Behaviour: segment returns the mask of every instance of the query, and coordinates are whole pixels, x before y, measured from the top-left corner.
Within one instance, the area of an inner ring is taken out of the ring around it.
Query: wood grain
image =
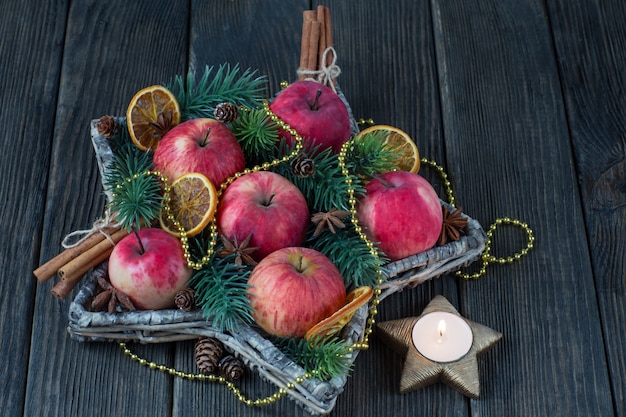
[[[86,1],[72,3],[68,13],[62,64],[57,68],[60,81],[54,133],[43,140],[53,140],[42,242],[42,259],[49,259],[60,250],[59,243],[65,234],[77,229],[83,229],[103,214],[104,201],[89,129],[90,120],[105,114],[123,115],[126,107],[135,92],[148,85],[159,83],[184,69],[187,59],[178,52],[188,42],[187,25],[188,9],[174,1],[135,2],[115,1],[109,2]],[[49,291],[52,281],[38,287],[34,315],[31,354],[35,359],[30,362],[24,415],[140,415],[163,416],[170,415],[168,405],[171,401],[171,379],[165,373],[145,372],[123,355],[115,343],[83,344],[70,340],[66,330],[68,308],[72,295],[62,302],[52,297]],[[151,346],[139,351],[157,362],[172,364],[172,347]]]
[[[0,365],[0,409],[6,415],[22,415],[26,390],[33,311],[36,283],[32,271],[39,261],[40,240],[47,190],[47,175],[50,165],[51,141],[59,82],[59,70],[61,62],[66,13],[69,5],[65,2],[58,2],[42,10],[36,1],[4,2],[0,5],[0,122],[0,229],[2,239],[0,246],[0,333],[0,354],[3,359]],[[33,20],[38,22],[36,30],[30,26]]]
[[[333,39],[342,73],[338,81],[356,116],[399,127],[413,137],[423,155],[443,165],[451,178],[459,206],[486,227],[501,215],[528,221],[537,238],[535,249],[519,264],[490,266],[486,276],[474,282],[460,282],[451,275],[387,297],[379,309],[378,322],[418,315],[434,296],[442,293],[466,317],[503,333],[503,339],[480,359],[481,399],[471,401],[440,383],[405,395],[398,392],[403,360],[372,335],[370,349],[362,352],[331,416],[441,415],[452,416],[626,416],[625,264],[625,87],[626,5],[622,0],[490,0],[478,1],[448,0],[328,2],[248,0],[211,2],[165,0],[124,2],[24,0],[0,2],[0,236],[0,299],[1,407],[6,415],[242,416],[309,415],[286,398],[267,408],[245,407],[223,385],[182,380],[140,366],[123,355],[116,344],[71,342],[66,331],[69,301],[59,301],[48,293],[54,282],[38,284],[31,274],[37,265],[59,253],[63,235],[89,225],[102,214],[104,199],[89,137],[89,120],[105,114],[122,115],[133,94],[144,86],[168,81],[191,66],[197,69],[229,62],[256,69],[268,76],[268,95],[277,94],[280,82],[296,80],[303,9],[329,5],[334,26]],[[192,342],[134,347],[138,354],[159,363],[195,373]],[[507,256],[526,243],[522,232],[503,226],[495,234],[493,254]],[[252,399],[271,395],[276,389],[250,373],[236,385]],[[443,195],[437,175],[423,167],[422,172]]]
[[[596,287],[616,415],[626,417],[626,384],[623,377],[626,373],[626,342],[619,334],[623,332],[626,321],[626,213],[626,96],[626,73],[624,69],[624,52],[626,48],[626,29],[624,23],[623,1],[583,2],[548,1],[548,5],[561,78],[585,217],[595,283]]]
[[[529,223],[538,236],[535,249],[522,263],[508,266],[492,266],[487,276],[476,282],[469,282],[461,288],[463,315],[502,332],[503,340],[482,362],[482,374],[485,378],[484,393],[480,401],[472,402],[472,414],[517,416],[538,415],[612,415],[612,406],[594,286],[573,162],[567,121],[556,60],[552,46],[548,17],[540,1],[517,2],[487,1],[479,2],[433,2],[446,151],[454,178],[460,179],[459,198],[465,209],[488,222],[502,216],[519,218]],[[500,244],[511,238],[499,230],[494,239],[494,251],[506,252]]]

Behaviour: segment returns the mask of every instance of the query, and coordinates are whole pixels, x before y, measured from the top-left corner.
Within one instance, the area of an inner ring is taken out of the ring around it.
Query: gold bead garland
[[[532,230],[526,223],[516,219],[512,219],[508,217],[503,217],[495,220],[486,233],[487,237],[484,250],[481,256],[481,265],[478,272],[469,274],[456,271],[456,276],[468,280],[473,279],[477,279],[486,273],[486,268],[489,263],[509,264],[519,260],[529,252],[534,246],[535,237]],[[508,224],[522,229],[527,235],[527,246],[513,255],[505,257],[497,258],[491,254],[491,246],[493,235],[498,226],[503,224]]]
[[[487,265],[491,263],[507,264],[517,261],[534,247],[534,237],[532,229],[525,222],[504,217],[496,219],[486,233],[487,239],[481,259],[482,265],[477,273],[467,274],[457,271],[456,275],[464,279],[476,279],[485,274]],[[298,385],[318,375],[319,371],[306,372],[265,398],[248,399],[234,383],[219,375],[187,373],[145,359],[132,352],[123,341],[118,345],[129,358],[143,366],[184,379],[215,382],[226,386],[239,401],[248,406],[263,406],[275,403]],[[142,175],[155,175],[164,185],[163,210],[179,231],[185,258],[192,269],[200,269],[211,260],[218,237],[217,228],[214,218],[209,225],[211,238],[207,252],[198,263],[191,259],[186,231],[174,217],[169,206],[171,188],[166,178],[161,175],[159,171],[145,171]],[[503,258],[497,258],[490,253],[493,234],[500,224],[509,224],[523,229],[528,235],[527,247],[514,255]],[[230,177],[222,184],[217,192],[218,200],[226,188],[236,179],[246,174],[269,169],[296,157],[303,148],[303,139],[296,130],[283,121],[270,110],[268,100],[262,103],[268,117],[282,129],[295,138],[296,146],[290,154],[237,173]],[[343,144],[338,157],[338,163],[346,181],[351,222],[355,231],[364,242],[375,259],[380,259],[376,245],[370,241],[359,224],[356,206],[357,202],[351,176],[345,162],[348,153],[353,144],[353,139]],[[376,323],[375,317],[378,313],[381,291],[380,286],[384,281],[382,268],[378,268],[377,286],[373,289],[374,294],[368,313],[367,323],[362,341],[353,343],[350,347],[351,351],[365,350],[369,349],[369,338]],[[449,204],[455,206],[455,199],[451,185],[443,168],[434,161],[422,157],[421,162],[435,169],[441,177]],[[358,124],[374,124],[373,119],[359,119]],[[135,179],[142,174],[134,174]],[[126,181],[131,182],[130,177]]]
[[[481,256],[481,265],[478,272],[469,274],[460,271],[456,271],[455,275],[466,280],[477,279],[486,273],[486,267],[491,263],[505,264],[512,263],[519,260],[529,252],[534,246],[535,239],[532,229],[524,222],[506,217],[496,219],[486,232],[487,238],[483,252]],[[521,228],[527,235],[527,246],[513,255],[505,257],[497,258],[491,254],[491,246],[493,234],[499,225],[506,224]],[[455,199],[451,185],[447,175],[442,167],[435,162],[422,157],[421,162],[434,168],[439,174],[441,178],[449,204],[454,207],[455,205]]]

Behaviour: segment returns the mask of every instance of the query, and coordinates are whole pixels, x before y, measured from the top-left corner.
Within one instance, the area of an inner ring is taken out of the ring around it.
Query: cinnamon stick
[[[60,299],[66,298],[69,293],[74,289],[79,282],[79,280],[73,281],[69,281],[59,280],[54,286],[51,290],[51,293],[56,297]]]
[[[326,18],[325,16],[327,8],[320,4],[317,8],[316,18],[319,23],[320,21],[320,33],[317,52],[318,58],[317,66],[314,70],[319,70],[323,64],[322,59],[324,51],[327,47],[326,32]]]
[[[328,48],[333,46],[332,27],[331,17],[329,8],[325,7],[324,11],[325,27],[325,32],[326,30],[325,37],[326,43],[324,48],[324,52]],[[333,57],[327,57],[327,61],[324,63],[327,67],[332,61]]]
[[[38,267],[33,273],[39,282],[44,282],[53,277],[61,267],[104,240],[105,236],[101,233],[94,233],[88,237],[78,245],[74,247],[66,249],[55,257]],[[103,229],[103,232],[110,235],[118,231],[119,227],[117,228],[107,228]]]
[[[317,12],[312,10],[304,10],[303,13],[303,25],[301,41],[301,45],[300,64],[299,68],[302,70],[312,70],[308,67],[309,57],[309,42],[311,38],[313,29],[313,22],[315,22],[317,18]],[[303,80],[307,77],[305,74],[300,74],[299,80]]]
[[[79,281],[82,276],[90,269],[107,259],[110,255],[114,247],[108,240],[104,240],[83,253],[60,268],[59,267],[58,273],[62,281]],[[111,236],[112,240],[117,243],[129,233],[124,229],[120,229]]]
[[[306,68],[310,70],[318,70],[318,55],[319,41],[321,29],[321,22],[315,20],[312,24],[312,29],[311,34],[309,38],[308,49],[308,56]]]

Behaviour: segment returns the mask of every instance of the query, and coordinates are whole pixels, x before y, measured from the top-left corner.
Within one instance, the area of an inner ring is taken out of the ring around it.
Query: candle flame
[[[444,321],[443,319],[439,321],[438,328],[439,336],[442,338],[446,331],[446,326],[445,319]]]

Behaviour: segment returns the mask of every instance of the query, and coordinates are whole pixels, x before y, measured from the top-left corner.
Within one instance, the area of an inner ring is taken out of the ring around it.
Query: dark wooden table
[[[535,249],[519,263],[489,266],[486,276],[469,283],[449,275],[385,299],[378,321],[418,315],[435,294],[444,294],[465,317],[503,332],[503,339],[479,359],[481,398],[471,401],[441,383],[405,395],[397,392],[403,361],[373,336],[370,350],[362,353],[332,416],[626,416],[626,19],[626,3],[622,0],[431,0],[330,1],[341,73],[340,82],[356,116],[399,127],[413,136],[423,155],[442,164],[451,178],[459,205],[486,227],[499,217],[507,216],[528,222],[536,234]],[[49,293],[53,283],[37,284],[31,271],[60,251],[60,242],[67,233],[88,226],[102,214],[104,200],[88,131],[89,120],[105,114],[123,115],[131,96],[144,86],[168,81],[191,66],[198,68],[228,62],[258,69],[269,77],[272,94],[283,80],[293,80],[298,62],[302,11],[317,2],[272,0],[171,1],[79,1],[3,0],[0,6],[0,246],[1,378],[0,414],[8,416],[233,416],[308,415],[287,398],[268,408],[246,408],[221,385],[180,380],[132,363],[114,343],[77,343],[66,332],[69,298],[60,302]],[[136,349],[151,360],[184,369],[194,370],[191,341],[177,344],[140,346]],[[493,254],[506,257],[525,245],[524,233],[504,226],[495,233]],[[241,382],[242,390],[254,399],[274,390],[253,376]]]

